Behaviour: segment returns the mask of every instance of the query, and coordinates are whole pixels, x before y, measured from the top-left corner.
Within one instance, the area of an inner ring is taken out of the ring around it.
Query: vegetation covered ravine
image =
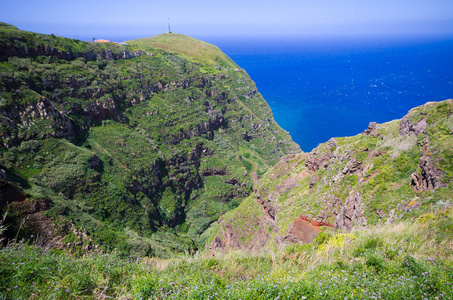
[[[146,40],[129,41],[127,46],[110,43],[91,43],[22,31],[4,23],[0,28],[0,46],[2,53],[0,64],[0,159],[2,196],[0,206],[2,212],[8,211],[6,236],[10,238],[41,234],[60,247],[88,250],[98,248],[107,251],[117,248],[123,254],[167,256],[175,252],[190,253],[203,246],[208,226],[250,194],[253,187],[252,170],[261,175],[284,154],[301,151],[289,135],[276,124],[269,108],[246,73],[216,47],[182,35],[164,35]],[[191,53],[182,52],[178,47],[191,49]]]
[[[370,123],[363,133],[350,137],[335,137],[305,154],[274,121],[270,109],[247,74],[215,46],[179,34],[165,34],[154,37],[128,41],[127,45],[87,42],[22,31],[11,25],[0,22],[0,299],[416,299],[453,299],[453,100],[430,102],[412,109],[401,119],[382,124]]]

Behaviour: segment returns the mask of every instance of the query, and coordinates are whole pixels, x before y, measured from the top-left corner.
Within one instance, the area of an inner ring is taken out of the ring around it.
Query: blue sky
[[[152,36],[166,31],[168,16],[171,22],[172,31],[197,37],[210,36],[326,36],[383,36],[387,35],[394,36],[404,35],[421,36],[453,36],[453,0],[447,0],[276,0],[272,1],[264,0],[259,1],[235,0],[222,1],[216,0],[205,1],[187,0],[160,1],[148,0],[111,1],[99,0],[56,1],[48,0],[0,0],[0,21],[15,24],[19,29],[83,39],[100,38],[135,38]]]

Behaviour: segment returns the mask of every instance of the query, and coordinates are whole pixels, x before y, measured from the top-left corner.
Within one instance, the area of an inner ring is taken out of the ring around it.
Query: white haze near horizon
[[[123,1],[101,0],[92,1],[82,0],[69,2],[52,0],[19,0],[13,1],[1,0],[0,21],[13,24],[23,30],[56,35],[90,41],[93,37],[110,39],[118,41],[153,36],[167,31],[167,21],[170,17],[172,31],[200,38],[243,37],[322,37],[326,38],[339,37],[384,36],[453,37],[453,0],[350,0],[346,1],[332,0],[284,0],[280,1],[256,0],[251,1],[237,0],[224,1],[202,0],[184,1],[180,0],[168,1],[140,0]]]

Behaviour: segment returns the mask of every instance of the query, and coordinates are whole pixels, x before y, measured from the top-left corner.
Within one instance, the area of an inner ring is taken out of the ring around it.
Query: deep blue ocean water
[[[410,109],[430,101],[437,101],[453,98],[453,38],[435,39],[397,38],[361,39],[308,39],[292,37],[270,38],[234,38],[193,36],[202,40],[216,45],[246,71],[255,82],[259,91],[270,105],[275,119],[281,127],[288,131],[295,142],[299,144],[304,151],[309,151],[332,137],[355,135],[365,130],[372,121],[380,123],[402,118]],[[113,36],[105,35],[106,39],[120,41],[138,38],[137,36]]]
[[[412,108],[430,101],[436,101],[453,98],[453,40],[357,40],[239,39],[203,39],[218,46],[238,64],[246,70],[271,108],[275,119],[279,125],[289,132],[295,142],[299,144],[304,151],[308,151],[332,137],[355,135],[365,130],[370,122],[375,121],[381,123],[401,118]]]

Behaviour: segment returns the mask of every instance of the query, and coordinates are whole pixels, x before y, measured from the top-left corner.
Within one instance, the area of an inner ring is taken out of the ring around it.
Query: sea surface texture
[[[427,102],[453,98],[453,40],[426,40],[406,39],[358,40],[348,39],[344,40],[270,39],[235,39],[207,38],[203,40],[216,45],[247,71],[270,106],[279,125],[289,132],[295,142],[299,144],[304,151],[308,151],[332,137],[355,135],[365,130],[370,122],[375,121],[380,123],[403,117],[409,109]]]

